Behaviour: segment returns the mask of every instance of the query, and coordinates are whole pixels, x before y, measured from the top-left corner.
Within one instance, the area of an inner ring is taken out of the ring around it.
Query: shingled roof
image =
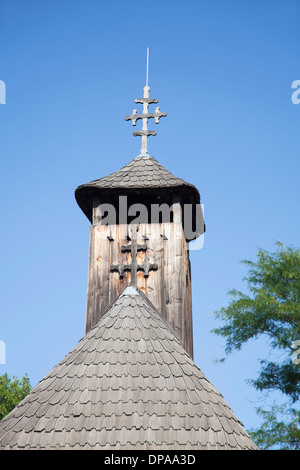
[[[224,399],[198,368],[163,319],[144,294],[130,286],[125,289],[94,328],[81,339],[77,345],[29,394],[11,413],[0,422],[0,449],[181,449],[256,449],[255,445]]]
[[[78,204],[92,223],[92,214],[91,216],[92,205],[90,201],[91,197],[96,193],[103,195],[109,193],[117,192],[119,195],[121,190],[128,192],[133,191],[140,190],[140,192],[146,192],[150,190],[162,190],[164,195],[170,190],[176,189],[180,190],[193,199],[194,203],[200,203],[200,197],[198,189],[193,185],[184,181],[184,180],[175,176],[169,171],[164,168],[155,158],[149,155],[140,155],[133,159],[125,166],[119,170],[109,175],[79,186],[74,193]]]

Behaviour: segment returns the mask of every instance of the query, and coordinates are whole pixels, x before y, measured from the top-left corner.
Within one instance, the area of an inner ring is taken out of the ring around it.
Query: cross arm
[[[126,121],[131,120],[133,125],[135,126],[137,120],[146,118],[148,119],[153,118],[155,119],[155,123],[159,123],[159,119],[162,117],[168,116],[166,112],[161,112],[159,111],[159,107],[157,107],[154,113],[147,113],[137,114],[136,110],[135,109],[131,115],[124,116]]]
[[[120,259],[119,257],[119,263],[120,264],[116,265],[111,264],[110,268],[110,272],[119,272],[119,277],[123,279],[125,267],[122,256]]]
[[[133,100],[135,101],[133,102],[138,103],[142,104],[146,103],[150,104],[154,103],[158,103],[158,100],[154,98],[143,97],[143,98]]]
[[[158,264],[156,263],[150,263],[148,258],[147,257],[142,265],[137,265],[137,270],[145,271],[144,272],[144,277],[148,277],[149,275],[150,270],[157,270],[158,268]]]
[[[142,131],[137,131],[133,132],[133,135],[136,136],[148,136],[152,135],[153,136],[157,135],[156,131],[144,130],[140,130]]]
[[[132,246],[131,248],[131,244],[129,245],[125,245],[121,246],[121,252],[131,252]],[[145,244],[137,244],[137,251],[143,250],[146,251],[147,249],[147,245]]]

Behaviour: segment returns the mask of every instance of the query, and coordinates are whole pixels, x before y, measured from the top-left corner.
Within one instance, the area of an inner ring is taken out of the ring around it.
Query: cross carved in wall
[[[157,270],[159,266],[155,263],[150,263],[149,258],[145,258],[144,263],[139,265],[137,262],[137,255],[138,251],[147,251],[147,244],[137,244],[137,233],[139,228],[136,224],[132,226],[130,226],[131,230],[131,244],[121,246],[121,253],[131,252],[131,263],[125,265],[122,257],[119,258],[119,262],[117,265],[111,264],[110,267],[110,272],[119,272],[119,278],[122,279],[125,271],[131,271],[131,285],[137,288],[137,271],[144,271],[144,277],[148,277],[151,270]]]

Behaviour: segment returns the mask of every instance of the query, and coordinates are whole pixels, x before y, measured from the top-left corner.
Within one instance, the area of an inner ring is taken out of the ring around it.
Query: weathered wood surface
[[[147,244],[147,250],[141,250],[137,252],[137,264],[143,264],[146,258],[152,263],[156,263],[158,268],[154,271],[150,271],[146,278],[143,271],[137,271],[137,287],[144,292],[162,316],[168,322],[175,334],[182,342],[188,353],[193,356],[192,312],[191,295],[191,283],[189,258],[181,222],[150,224],[140,224],[137,236],[137,244]],[[107,226],[93,225],[90,230],[90,243],[87,306],[86,319],[86,333],[94,326],[106,312],[109,307],[123,290],[131,281],[131,271],[125,271],[123,278],[120,278],[119,273],[110,271],[110,265],[117,265],[122,256],[124,264],[131,264],[131,251],[121,251],[122,246],[130,245],[129,232],[130,226],[124,225],[111,225]],[[148,240],[144,239],[145,234]]]

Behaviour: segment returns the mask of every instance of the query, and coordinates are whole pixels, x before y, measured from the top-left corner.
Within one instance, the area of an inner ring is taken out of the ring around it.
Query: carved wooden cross
[[[144,277],[148,277],[150,270],[157,270],[159,266],[155,263],[150,263],[148,258],[146,258],[143,264],[137,264],[137,252],[142,250],[143,251],[147,250],[147,244],[137,244],[136,235],[137,237],[138,226],[131,226],[131,244],[121,247],[121,252],[131,252],[132,259],[130,264],[125,265],[122,257],[119,258],[119,263],[116,265],[110,264],[110,272],[119,272],[119,278],[122,279],[125,271],[131,271],[131,285],[137,288],[137,271],[144,271]]]

